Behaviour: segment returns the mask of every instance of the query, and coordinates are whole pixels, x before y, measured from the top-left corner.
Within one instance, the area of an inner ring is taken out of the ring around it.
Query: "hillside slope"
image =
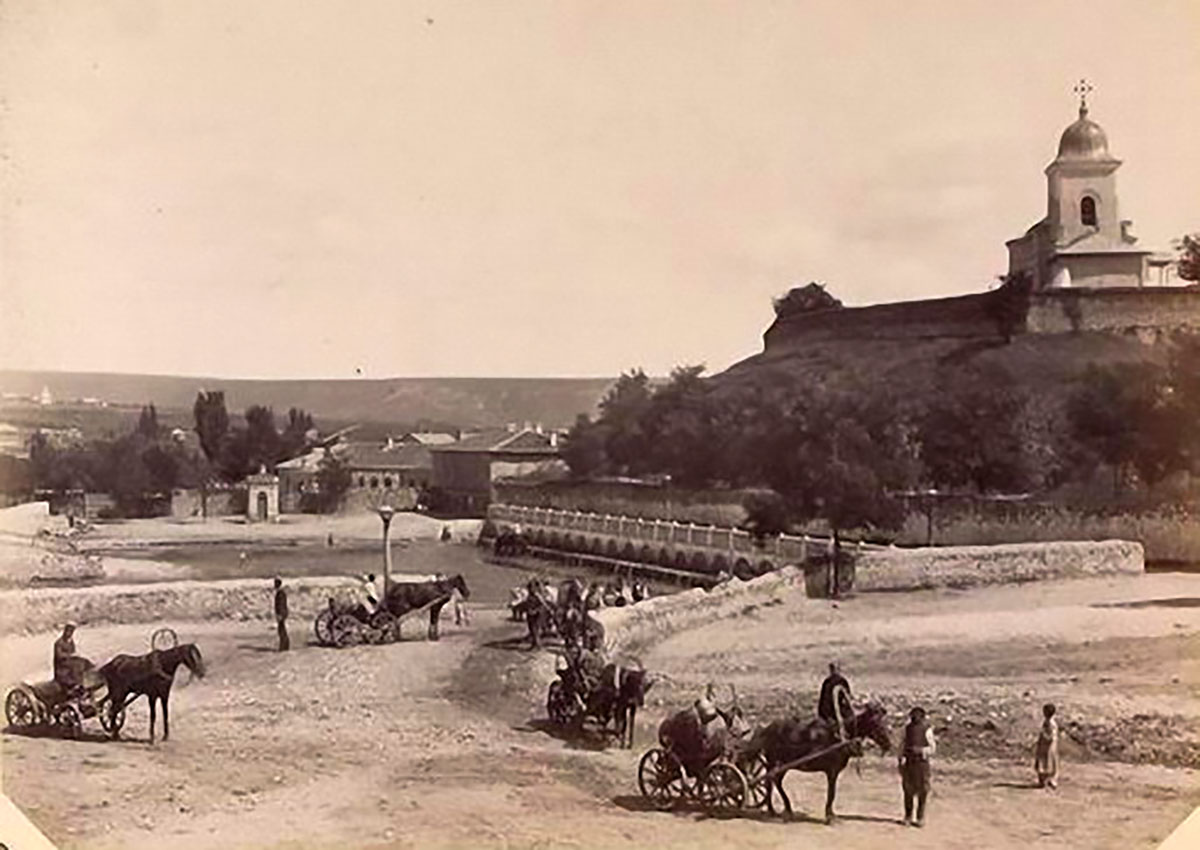
[[[827,382],[834,386],[860,381],[869,387],[887,388],[909,397],[925,397],[941,391],[956,372],[978,368],[1003,371],[1034,395],[1055,407],[1071,393],[1072,385],[1090,364],[1107,365],[1123,362],[1161,361],[1167,356],[1167,343],[1146,344],[1131,336],[1084,332],[1076,334],[1016,336],[1011,343],[941,338],[869,340],[815,340],[810,344],[794,343],[792,348],[779,354],[761,353],[738,363],[716,377],[717,383],[729,385],[784,376],[806,383]]]
[[[46,386],[56,399],[98,398],[117,405],[139,405],[151,402],[162,409],[190,410],[199,390],[224,390],[229,411],[240,411],[252,404],[272,406],[279,415],[292,407],[301,407],[323,421],[415,422],[422,419],[456,424],[465,428],[503,425],[510,422],[540,422],[549,427],[570,426],[579,413],[591,413],[614,379],[496,378],[398,378],[375,380],[233,380],[210,378],[92,373],[0,371],[0,392],[34,396]]]

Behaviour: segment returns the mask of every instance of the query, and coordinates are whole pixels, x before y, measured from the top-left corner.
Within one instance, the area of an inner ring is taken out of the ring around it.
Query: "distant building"
[[[28,457],[28,439],[24,430],[9,423],[0,423],[0,454],[16,457]]]
[[[43,406],[49,406],[54,403],[54,399],[48,387],[44,386],[40,394],[34,399],[37,403]]]
[[[432,477],[432,461],[428,447],[414,443],[398,444],[394,439],[387,444],[360,442],[337,442],[327,449],[347,465],[351,476],[351,485],[345,500],[345,508],[352,509],[367,506],[369,501],[387,496],[394,506],[402,509],[416,506],[419,496],[429,488]],[[317,492],[320,465],[326,454],[326,448],[318,448],[302,456],[277,464],[276,470],[280,478],[280,511],[287,513],[298,512],[304,509],[305,494]]]
[[[510,428],[485,431],[450,445],[430,447],[433,468],[431,498],[437,509],[453,513],[482,516],[493,499],[494,483],[499,479],[531,474],[549,465],[556,465],[559,457],[558,434],[554,432],[543,433],[533,428],[523,429]]]

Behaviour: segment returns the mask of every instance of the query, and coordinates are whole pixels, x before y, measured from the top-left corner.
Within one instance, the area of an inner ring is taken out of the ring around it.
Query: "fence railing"
[[[691,548],[720,553],[802,561],[818,551],[833,551],[833,538],[827,536],[782,534],[758,543],[750,533],[742,529],[620,515],[611,515],[580,511],[493,503],[488,510],[489,519],[562,532],[577,532],[584,535],[597,535],[630,543]],[[845,541],[843,545],[861,550],[889,548],[878,544]]]

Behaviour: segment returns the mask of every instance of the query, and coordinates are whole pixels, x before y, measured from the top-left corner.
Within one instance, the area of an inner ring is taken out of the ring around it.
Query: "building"
[[[494,483],[500,479],[526,475],[559,463],[558,433],[546,433],[531,429],[494,429],[482,432],[450,445],[430,447],[433,468],[431,502],[439,510],[461,514],[483,516],[494,495]]]
[[[351,478],[351,485],[345,496],[344,508],[353,509],[368,507],[372,500],[387,498],[397,508],[415,507],[421,496],[432,485],[432,461],[429,448],[424,445],[389,440],[386,444],[362,442],[338,442],[326,448],[319,448],[299,457],[277,464],[276,471],[280,479],[280,510],[286,514],[305,510],[305,494],[317,492],[320,466],[328,451],[347,465]]]
[[[1047,180],[1047,215],[1019,238],[1008,241],[1010,275],[1026,273],[1035,291],[1048,289],[1136,287],[1167,284],[1171,276],[1172,259],[1138,246],[1136,237],[1131,234],[1132,221],[1120,218],[1116,174],[1122,162],[1111,155],[1105,130],[1089,118],[1085,86],[1082,93],[1078,119],[1061,134],[1056,158],[1045,169]]]

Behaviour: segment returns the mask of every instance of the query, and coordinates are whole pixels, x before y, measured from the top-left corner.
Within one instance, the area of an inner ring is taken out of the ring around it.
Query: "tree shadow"
[[[277,654],[279,651],[277,646],[267,646],[256,644],[241,643],[235,646],[239,650],[263,653],[268,653]],[[314,642],[306,645],[312,646],[319,645]]]
[[[511,651],[521,650],[532,651],[529,642],[528,635],[521,635],[514,637],[494,640],[483,643],[484,648],[497,649]]]

